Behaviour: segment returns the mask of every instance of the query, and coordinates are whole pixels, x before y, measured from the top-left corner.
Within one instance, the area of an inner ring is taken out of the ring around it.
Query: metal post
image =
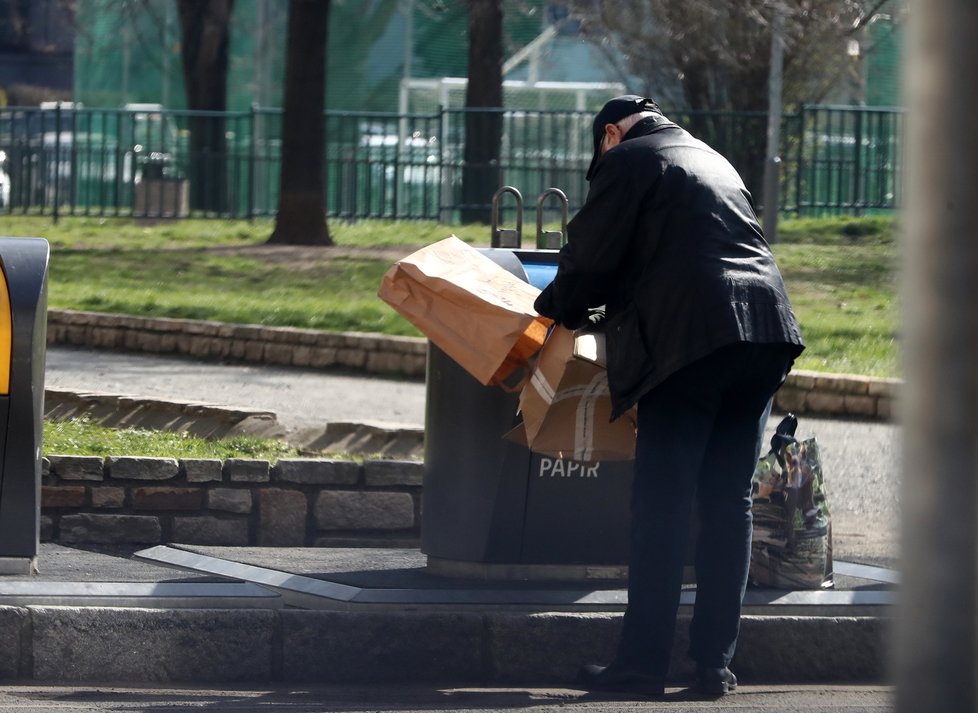
[[[170,36],[172,24],[172,19],[171,15],[174,3],[166,3],[163,8],[164,16],[162,29],[163,33],[163,40],[161,44],[161,85],[160,98],[161,104],[165,107],[170,106]]]
[[[805,105],[801,105],[798,112],[798,125],[796,147],[795,190],[796,217],[802,217],[802,193],[803,183],[802,179],[805,169],[804,164],[807,135],[806,130],[806,116]],[[808,190],[811,191],[810,185]]]
[[[454,166],[449,153],[448,141],[450,134],[448,124],[449,119],[446,109],[446,104],[441,103],[438,108],[438,113],[440,157],[439,164],[441,175],[441,193],[439,219],[442,223],[450,223],[453,219],[453,214],[458,207],[452,192],[452,186],[454,175]]]
[[[774,6],[770,58],[769,97],[766,158],[763,185],[764,197],[763,228],[765,236],[770,244],[776,241],[780,186],[780,128],[782,117],[782,95],[784,32],[784,6],[778,1]]]
[[[268,50],[268,37],[267,26],[270,21],[266,0],[257,0],[255,5],[256,19],[255,44],[256,48],[254,64],[255,86],[254,100],[253,105],[266,106],[270,105],[268,94],[268,69],[270,61]]]
[[[855,110],[854,146],[855,152],[852,173],[852,204],[853,214],[860,216],[864,215],[865,201],[864,181],[862,176],[863,168],[862,156],[863,146],[863,115],[864,109]]]
[[[249,135],[249,149],[248,172],[247,189],[248,193],[247,198],[247,218],[250,223],[254,218],[254,196],[256,183],[255,178],[257,155],[257,123],[256,119],[257,115],[258,107],[256,103],[252,102],[250,106],[249,118],[250,120]]]
[[[54,175],[53,210],[53,222],[57,224],[59,217],[60,189],[61,155],[61,136],[62,126],[61,119],[62,115],[61,102],[57,101],[55,108],[55,142]]]
[[[403,0],[402,7],[405,21],[404,42],[405,43],[399,103],[398,142],[396,160],[400,159],[402,152],[408,153],[407,143],[408,135],[408,93],[413,70],[413,30],[414,0]],[[406,183],[406,176],[407,168],[402,169],[395,164],[395,186],[394,215],[395,219],[402,215],[402,207],[398,201],[398,195],[407,195],[407,190],[397,192],[397,187],[402,180]],[[405,163],[410,165],[412,156],[408,155]]]
[[[904,298],[906,383],[900,408],[904,427],[903,520],[902,542],[904,578],[897,621],[895,681],[898,713],[975,711],[978,707],[978,616],[978,447],[978,244],[974,232],[978,219],[978,137],[973,124],[978,110],[978,87],[960,78],[978,67],[978,7],[973,0],[910,0],[906,68],[909,107],[904,235]]]

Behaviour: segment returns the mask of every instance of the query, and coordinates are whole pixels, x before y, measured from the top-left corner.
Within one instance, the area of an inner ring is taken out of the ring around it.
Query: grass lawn
[[[46,237],[53,246],[48,288],[50,307],[347,331],[363,331],[416,336],[417,330],[375,296],[381,276],[397,256],[454,233],[474,244],[488,245],[489,232],[486,226],[445,226],[430,222],[363,221],[356,224],[330,223],[336,248],[285,248],[263,245],[272,230],[271,222],[187,220],[149,225],[126,219],[63,218],[55,226],[48,217],[3,216],[3,235]],[[783,221],[774,247],[808,345],[796,368],[881,376],[897,376],[895,263],[897,258],[894,220],[879,217]]]
[[[281,441],[242,436],[225,439],[208,440],[180,433],[131,428],[113,429],[99,426],[85,419],[70,419],[62,421],[45,421],[43,436],[43,450],[46,455],[90,455],[99,456],[120,455],[145,457],[192,458],[255,458],[276,461],[280,458],[298,457],[299,451]]]
[[[795,366],[800,369],[879,376],[897,376],[899,372],[896,334],[899,317],[896,289],[897,252],[894,220],[886,218],[788,221],[779,231],[779,238],[774,250],[808,346]]]

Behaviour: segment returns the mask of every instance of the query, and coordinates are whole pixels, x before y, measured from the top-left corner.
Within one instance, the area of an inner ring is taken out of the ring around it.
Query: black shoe
[[[589,664],[582,667],[578,674],[578,682],[585,690],[632,694],[648,697],[658,697],[663,696],[665,691],[664,678],[638,671]]]
[[[697,672],[696,683],[693,689],[698,692],[710,695],[721,696],[737,689],[737,677],[727,668],[713,668],[697,666]]]

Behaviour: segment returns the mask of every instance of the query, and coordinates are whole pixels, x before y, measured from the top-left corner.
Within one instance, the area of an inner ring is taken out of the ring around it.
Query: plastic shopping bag
[[[798,441],[794,436],[798,420],[790,413],[779,425],[773,438],[771,451],[759,460],[753,478],[752,493],[754,519],[750,579],[755,585],[785,589],[808,589],[829,588],[833,585],[831,523],[823,477],[818,443],[815,438]]]

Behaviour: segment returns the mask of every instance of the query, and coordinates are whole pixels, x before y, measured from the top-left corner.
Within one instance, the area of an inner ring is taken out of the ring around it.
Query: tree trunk
[[[325,150],[326,49],[328,33],[329,0],[290,0],[289,10],[285,89],[282,128],[282,150],[279,203],[274,232],[269,239],[270,243],[314,245],[333,245],[326,222]]]
[[[502,80],[502,0],[469,0],[469,47],[468,78],[466,94],[465,135],[461,219],[463,223],[477,222],[488,223],[490,219],[492,195],[499,186],[501,174],[499,162],[502,135],[503,103]]]
[[[188,110],[225,112],[227,108],[227,88],[230,22],[235,0],[177,0],[181,33],[181,55]],[[226,169],[225,119],[221,114],[210,116],[191,116],[189,120],[190,142],[190,161],[189,168],[191,208],[221,214],[226,212],[228,204]]]

